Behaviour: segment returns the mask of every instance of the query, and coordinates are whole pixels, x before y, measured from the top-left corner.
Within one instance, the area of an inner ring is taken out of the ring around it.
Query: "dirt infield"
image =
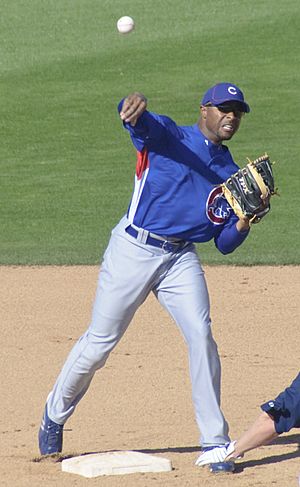
[[[64,455],[119,450],[138,450],[171,459],[174,469],[171,473],[137,474],[89,479],[62,472],[60,464],[49,459],[40,461],[37,442],[37,433],[46,397],[70,349],[89,322],[98,274],[98,267],[71,267],[0,267],[1,305],[1,442],[0,486],[17,487],[87,486],[118,487],[186,487],[204,486],[241,487],[297,487],[300,470],[300,430],[294,430],[282,436],[273,444],[248,453],[238,464],[238,473],[218,476],[193,466],[198,454],[198,432],[193,415],[186,348],[184,341],[175,324],[152,296],[141,307],[120,344],[112,353],[104,369],[96,375],[87,394],[68,423],[64,436]],[[259,413],[259,404],[279,393],[299,371],[300,267],[205,267],[211,297],[213,328],[223,365],[222,406],[230,426],[232,439],[241,433]]]

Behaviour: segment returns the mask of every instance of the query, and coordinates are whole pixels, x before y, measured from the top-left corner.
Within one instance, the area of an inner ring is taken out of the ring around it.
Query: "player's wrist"
[[[250,227],[250,224],[249,219],[245,218],[243,219],[239,219],[236,224],[236,227],[239,232],[242,233],[249,231]]]

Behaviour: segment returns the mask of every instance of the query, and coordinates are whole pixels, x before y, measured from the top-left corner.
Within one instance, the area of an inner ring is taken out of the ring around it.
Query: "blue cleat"
[[[235,465],[234,461],[225,461],[223,462],[218,462],[209,464],[209,469],[211,473],[234,473],[236,468]]]
[[[233,473],[235,470],[235,465],[234,460],[236,459],[232,457],[234,450],[234,446],[236,442],[235,441],[226,444],[210,446],[206,447],[202,447],[202,452],[196,462],[196,466],[203,466],[208,465],[210,472],[215,473]]]
[[[62,451],[63,437],[63,425],[58,424],[54,422],[48,417],[47,411],[47,407],[46,405],[39,432],[39,447],[41,455],[48,455],[58,453]]]

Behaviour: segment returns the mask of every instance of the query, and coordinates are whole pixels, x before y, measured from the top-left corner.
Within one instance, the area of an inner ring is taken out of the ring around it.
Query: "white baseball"
[[[134,21],[131,17],[127,16],[122,16],[117,22],[117,28],[119,32],[123,34],[127,34],[131,32],[134,29],[135,25]]]

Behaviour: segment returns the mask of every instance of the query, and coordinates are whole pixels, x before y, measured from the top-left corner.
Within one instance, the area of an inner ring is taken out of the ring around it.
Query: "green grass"
[[[203,263],[264,264],[300,264],[300,256],[297,206],[299,202],[298,182],[300,178],[298,125],[299,85],[299,68],[298,28],[300,21],[300,8],[298,0],[287,0],[274,8],[274,0],[240,0],[190,1],[185,4],[176,0],[152,1],[50,0],[2,0],[1,5],[0,30],[1,172],[0,183],[1,209],[0,264],[94,264],[99,262],[108,240],[111,228],[125,212],[131,195],[135,160],[135,153],[117,115],[116,105],[123,96],[134,90],[143,91],[149,99],[149,109],[167,114],[183,125],[197,121],[199,101],[204,91],[215,82],[227,80],[242,86],[252,110],[244,120],[239,132],[229,144],[236,161],[243,166],[247,157],[254,158],[267,151],[276,163],[274,170],[281,197],[272,198],[272,212],[258,225],[254,226],[247,241],[232,255],[224,257],[214,247],[212,242],[198,246]],[[122,15],[132,15],[137,23],[135,33],[121,37],[116,30],[116,21]]]

